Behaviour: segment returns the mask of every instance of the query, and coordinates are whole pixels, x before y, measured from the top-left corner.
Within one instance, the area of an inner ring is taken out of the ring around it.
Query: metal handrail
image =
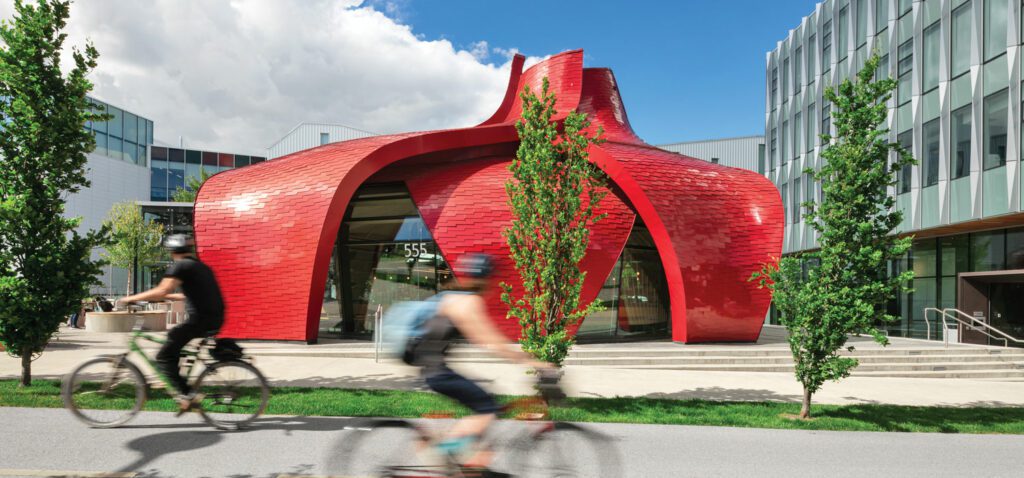
[[[936,312],[940,314],[942,318],[944,347],[948,347],[948,337],[946,332],[949,328],[946,319],[949,318],[962,325],[974,328],[976,331],[980,325],[983,328],[982,333],[992,339],[1004,341],[1004,347],[1009,347],[1009,341],[1024,345],[1024,340],[1016,338],[1001,330],[994,327],[983,321],[956,308],[946,308],[942,309],[934,308],[924,308],[924,315],[928,331],[927,336],[930,340],[930,322],[928,319],[928,312]],[[965,317],[969,320],[965,320],[959,316]],[[1001,337],[994,335],[993,333],[1001,335]]]

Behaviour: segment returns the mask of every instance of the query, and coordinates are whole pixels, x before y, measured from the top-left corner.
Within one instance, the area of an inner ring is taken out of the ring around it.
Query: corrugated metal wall
[[[765,145],[763,136],[740,137],[659,145],[659,148],[711,162],[713,158],[719,158],[718,164],[740,168],[758,172],[758,165],[759,145]]]
[[[272,159],[321,145],[321,134],[325,133],[329,135],[328,143],[333,143],[372,136],[376,134],[337,124],[303,123],[296,127],[268,149],[268,158]]]

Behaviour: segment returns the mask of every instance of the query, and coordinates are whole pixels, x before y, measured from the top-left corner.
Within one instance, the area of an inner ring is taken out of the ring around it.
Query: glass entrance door
[[[1024,296],[1024,283],[992,283],[990,287],[990,324],[997,329],[1001,330],[1014,337],[1024,339],[1024,300],[1020,299]],[[1002,340],[991,341],[991,345],[1002,345]]]

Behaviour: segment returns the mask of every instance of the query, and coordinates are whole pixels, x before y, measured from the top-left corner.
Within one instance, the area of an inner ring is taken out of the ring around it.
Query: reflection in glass
[[[984,143],[983,164],[985,170],[1006,165],[1008,90],[1003,90],[984,98],[983,106],[984,122],[983,139]]]
[[[970,235],[971,248],[971,271],[981,271],[1000,270],[1005,268],[1005,233],[1001,230],[981,233],[975,233]]]
[[[969,104],[958,109],[951,114],[951,136],[950,145],[952,152],[952,168],[951,175],[953,179],[959,178],[969,175],[970,171],[971,127],[971,107]]]

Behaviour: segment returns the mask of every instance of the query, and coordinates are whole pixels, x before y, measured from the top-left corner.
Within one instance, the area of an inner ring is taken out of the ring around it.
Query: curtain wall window
[[[923,151],[924,157],[922,163],[922,187],[927,187],[932,186],[938,183],[939,176],[940,142],[939,134],[940,130],[939,118],[937,118],[928,122],[923,125]]]
[[[984,6],[983,47],[984,61],[988,61],[1005,53],[1007,45],[1007,37],[1008,7],[1007,0],[986,0]]]
[[[951,126],[950,130],[951,136],[950,142],[951,152],[951,178],[956,179],[969,175],[970,169],[971,131],[971,105],[966,105],[951,113]]]
[[[821,56],[822,73],[830,71],[832,57],[831,53],[832,41],[832,23],[830,19],[823,24],[822,35],[823,33],[822,42],[822,58]]]
[[[983,150],[983,166],[986,170],[1006,165],[1008,97],[1008,90],[1004,90],[985,97],[983,104],[984,121],[983,126]]]
[[[940,22],[936,22],[924,30],[924,50],[922,84],[922,92],[928,92],[938,87],[939,79],[939,62],[941,43],[941,35]]]
[[[898,47],[898,58],[897,73],[898,77],[897,100],[897,105],[903,105],[911,100],[912,90],[911,80],[912,76],[913,58],[913,40],[909,39]]]
[[[911,191],[911,187],[912,165],[904,165],[901,169],[897,171],[897,189],[899,194],[908,193]],[[913,155],[913,134],[912,130],[907,130],[897,135],[897,142],[905,149],[908,154]]]
[[[950,62],[951,66],[950,77],[955,78],[969,70],[970,64],[971,40],[971,2],[967,2],[952,12],[952,18]]]

